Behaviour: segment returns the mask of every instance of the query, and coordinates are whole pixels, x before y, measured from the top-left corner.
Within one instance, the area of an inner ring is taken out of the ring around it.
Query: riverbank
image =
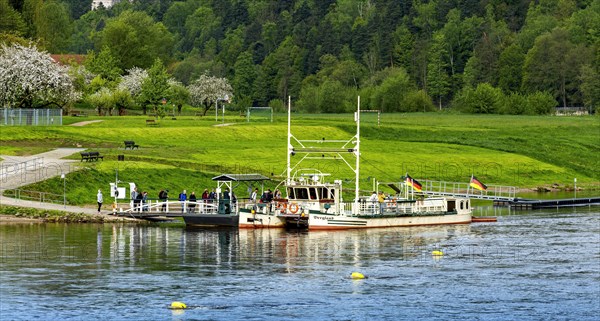
[[[54,210],[30,208],[24,207],[0,205],[0,223],[30,223],[39,222],[46,223],[50,222],[73,223],[136,223],[145,222],[136,219],[130,218],[117,217],[106,214],[95,214],[77,213]]]

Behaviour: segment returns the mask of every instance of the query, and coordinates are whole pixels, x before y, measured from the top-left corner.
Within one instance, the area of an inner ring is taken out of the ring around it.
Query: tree
[[[169,86],[166,93],[166,97],[173,105],[177,106],[178,112],[181,113],[182,106],[186,103],[189,99],[190,94],[188,89],[181,83],[173,79],[169,79],[168,84]]]
[[[222,99],[227,95],[231,100],[233,96],[233,91],[231,86],[228,82],[226,78],[220,78],[204,74],[190,84],[188,87],[190,94],[190,105],[199,107],[204,106],[204,116],[213,104],[216,104],[217,99]]]
[[[575,45],[569,40],[568,33],[563,29],[556,28],[550,33],[542,35],[536,39],[534,46],[529,51],[526,56],[524,66],[523,87],[527,92],[543,91],[550,92],[566,107],[569,103],[574,104],[582,102],[578,92],[579,81],[579,74],[582,65],[591,63],[591,54],[587,48],[583,45]]]
[[[245,97],[251,98],[253,95],[254,83],[257,77],[257,71],[255,66],[252,60],[252,52],[247,51],[240,54],[237,59],[234,68],[233,88],[237,95],[242,98]]]
[[[580,80],[581,82],[581,91],[583,95],[583,101],[585,105],[590,111],[597,110],[600,105],[600,73],[596,70],[590,65],[583,65],[581,68]]]
[[[100,53],[96,55],[96,53],[92,51],[89,52],[85,64],[88,70],[93,73],[110,82],[115,82],[119,78],[122,71],[120,67],[119,60],[112,54],[111,50],[108,46],[104,46]]]
[[[156,112],[164,99],[166,98],[169,87],[168,79],[170,78],[162,62],[159,58],[156,58],[155,62],[148,71],[148,76],[143,80],[140,93],[138,99],[142,106],[143,113],[146,115],[147,107],[152,106]]]
[[[381,84],[375,88],[370,98],[371,108],[380,110],[383,112],[391,112],[404,111],[402,105],[407,93],[414,89],[410,81],[410,79],[406,71],[402,68],[389,68],[384,72],[388,73]]]
[[[450,84],[449,77],[446,70],[448,66],[447,61],[448,57],[447,46],[445,39],[444,34],[436,32],[433,37],[433,42],[430,53],[427,76],[427,90],[432,96],[437,97],[439,109],[442,110],[442,99],[450,91]]]
[[[115,18],[109,20],[104,29],[96,34],[96,48],[101,48],[108,47],[115,57],[119,57],[119,67],[122,69],[129,69],[135,66],[145,68],[150,67],[156,57],[166,62],[170,57],[173,44],[173,37],[162,23],[155,23],[150,16],[143,12],[136,12],[127,10]]]
[[[8,0],[0,0],[0,17],[2,17],[0,20],[0,33],[13,33],[17,35],[24,35],[26,32],[26,25],[20,13],[14,9],[9,5]]]
[[[72,24],[69,12],[65,4],[59,1],[53,0],[44,2],[40,9],[36,12],[35,19],[36,34],[48,50],[53,53],[58,53],[65,52],[69,44],[68,42],[71,35],[71,26]]]
[[[99,116],[104,116],[108,112],[109,114],[114,105],[114,101],[112,92],[107,88],[105,87],[92,94],[87,97],[86,100],[90,105],[94,106]]]
[[[453,102],[453,106],[458,109],[466,112],[473,113],[491,114],[502,110],[502,104],[505,98],[501,90],[492,86],[486,82],[478,85],[475,89],[468,87],[464,88],[455,98]]]
[[[502,51],[499,60],[499,80],[498,82],[499,86],[505,93],[516,92],[521,89],[521,83],[523,75],[523,64],[525,59],[525,55],[518,44],[512,44]]]
[[[148,76],[148,71],[139,67],[135,67],[128,70],[126,75],[122,76],[118,86],[119,89],[128,91],[132,97],[137,97],[140,93],[142,89],[142,85],[144,81]]]
[[[61,108],[68,104],[79,99],[80,93],[75,91],[72,81],[68,73],[68,68],[61,66],[54,62],[48,53],[39,51],[33,45],[28,47],[17,44],[10,46],[2,44],[0,48],[0,106],[11,107],[37,108],[55,105]]]

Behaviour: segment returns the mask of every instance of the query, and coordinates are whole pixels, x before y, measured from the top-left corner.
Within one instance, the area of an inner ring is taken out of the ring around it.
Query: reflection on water
[[[21,224],[0,226],[0,319],[16,320],[45,319],[245,319],[273,320],[294,319],[417,319],[422,318],[452,320],[480,318],[485,319],[595,319],[600,311],[597,298],[600,293],[600,221],[598,212],[588,208],[551,210],[501,216],[499,222],[465,225],[310,232],[275,229],[240,230],[201,230],[156,226],[49,224]],[[182,300],[195,308],[174,314],[166,308],[170,302]],[[370,278],[353,282],[348,277],[352,271],[360,271]],[[432,257],[432,250],[442,250],[445,256]]]

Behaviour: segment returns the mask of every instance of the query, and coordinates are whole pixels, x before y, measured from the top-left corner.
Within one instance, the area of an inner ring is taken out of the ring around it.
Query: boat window
[[[294,188],[288,187],[288,198],[291,199],[296,199],[295,195]]]
[[[299,199],[300,200],[305,199],[303,200],[309,199],[308,194],[308,190],[305,188],[295,188],[295,199]]]
[[[334,199],[335,197],[335,189],[331,188],[333,189],[328,190],[330,191],[328,198]]]
[[[315,188],[309,188],[310,195],[310,199],[314,200],[318,199],[317,197],[317,193]]]
[[[462,210],[464,207],[464,202],[462,201],[460,201],[460,209]]]
[[[466,201],[466,209],[469,209],[469,205],[470,201]]]

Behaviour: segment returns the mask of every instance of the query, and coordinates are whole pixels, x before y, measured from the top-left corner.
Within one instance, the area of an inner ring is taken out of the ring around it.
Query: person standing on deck
[[[372,194],[369,199],[370,204],[370,208],[372,206],[374,213],[376,206],[377,201],[378,203],[378,197],[376,192],[374,191],[373,190]]]
[[[205,189],[204,192],[203,192],[201,197],[204,202],[204,203],[208,203],[209,195],[208,189]]]
[[[185,203],[187,199],[187,195],[186,190],[183,190],[182,193],[179,194],[179,198],[178,199],[181,203],[181,210],[183,214],[185,207]]]
[[[192,212],[193,213],[195,209],[196,205],[196,203],[197,199],[194,191],[190,194],[189,201],[190,203],[188,207],[188,212]]]
[[[166,203],[168,199],[168,189],[166,190],[161,190],[159,193],[159,199],[162,204],[163,202],[161,209],[163,212],[166,211]]]
[[[379,209],[380,207],[380,214],[383,214],[385,206],[384,200],[385,202],[385,197],[383,193],[383,192],[380,191],[378,195]]]
[[[250,201],[253,203],[256,203],[257,199],[258,192],[258,188],[256,188],[252,193],[250,197]]]
[[[100,189],[99,188],[97,195],[98,211],[99,215],[101,211],[101,207],[103,202],[103,195]]]
[[[143,206],[142,210],[144,211],[148,211],[148,207],[147,203],[148,193],[149,192],[145,191],[142,194],[142,206]]]

